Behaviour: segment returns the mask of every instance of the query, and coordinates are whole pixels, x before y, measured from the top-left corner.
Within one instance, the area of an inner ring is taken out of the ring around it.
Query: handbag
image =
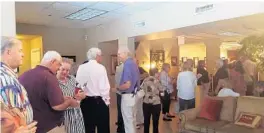
[[[145,95],[145,93],[143,89],[141,89],[137,91],[137,97],[139,98],[143,98]]]

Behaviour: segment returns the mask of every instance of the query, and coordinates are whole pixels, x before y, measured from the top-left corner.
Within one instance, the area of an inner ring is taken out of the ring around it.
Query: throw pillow
[[[262,116],[254,114],[243,112],[241,112],[238,118],[235,123],[236,125],[245,126],[251,128],[258,128],[261,123],[261,120]]]
[[[220,100],[212,99],[207,97],[205,98],[204,98],[201,108],[198,118],[201,118],[209,120],[215,121],[219,120],[220,114],[222,108],[223,102],[224,101]]]

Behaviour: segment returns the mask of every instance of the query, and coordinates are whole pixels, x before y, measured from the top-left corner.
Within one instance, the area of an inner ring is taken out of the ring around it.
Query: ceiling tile
[[[75,12],[82,9],[82,7],[75,6],[68,4],[64,2],[65,3],[59,2],[57,2],[53,4],[51,5],[53,6],[49,7],[59,11],[71,13]]]
[[[74,6],[82,7],[82,8],[91,6],[99,2],[67,2],[67,4]]]
[[[99,2],[94,5],[89,7],[90,8],[101,10],[110,11],[122,8],[123,6],[124,8],[124,5],[111,2]]]

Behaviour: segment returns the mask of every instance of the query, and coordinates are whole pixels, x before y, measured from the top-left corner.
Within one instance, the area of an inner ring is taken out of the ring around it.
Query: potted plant
[[[258,71],[259,72],[261,77],[264,77],[264,34],[260,35],[252,35],[244,38],[240,43],[241,45],[242,43],[242,48],[240,49],[239,54],[245,55],[250,59],[255,62],[256,62]]]

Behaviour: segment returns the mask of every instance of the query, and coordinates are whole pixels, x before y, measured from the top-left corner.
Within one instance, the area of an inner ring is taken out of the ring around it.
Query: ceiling
[[[252,34],[259,34],[264,33],[264,13],[260,13],[262,14],[257,14],[248,16],[224,20],[208,23],[192,26],[176,29],[171,30],[157,33],[154,33],[142,36],[138,36],[136,37],[136,41],[148,40],[152,40],[168,38],[176,38],[179,36],[184,36],[185,40],[185,43],[191,43],[204,42],[205,40],[214,39],[219,39],[224,42],[238,42],[245,37]]]
[[[61,27],[82,28],[87,28],[99,25],[125,17],[141,12],[149,10],[168,3],[164,2],[97,2],[92,2],[15,2],[16,10],[16,21],[19,23],[23,23],[40,25],[51,26]],[[66,19],[65,17],[72,14],[84,9],[85,8],[96,10],[104,11],[107,13],[95,17],[89,20],[84,21],[80,20],[74,20]]]

